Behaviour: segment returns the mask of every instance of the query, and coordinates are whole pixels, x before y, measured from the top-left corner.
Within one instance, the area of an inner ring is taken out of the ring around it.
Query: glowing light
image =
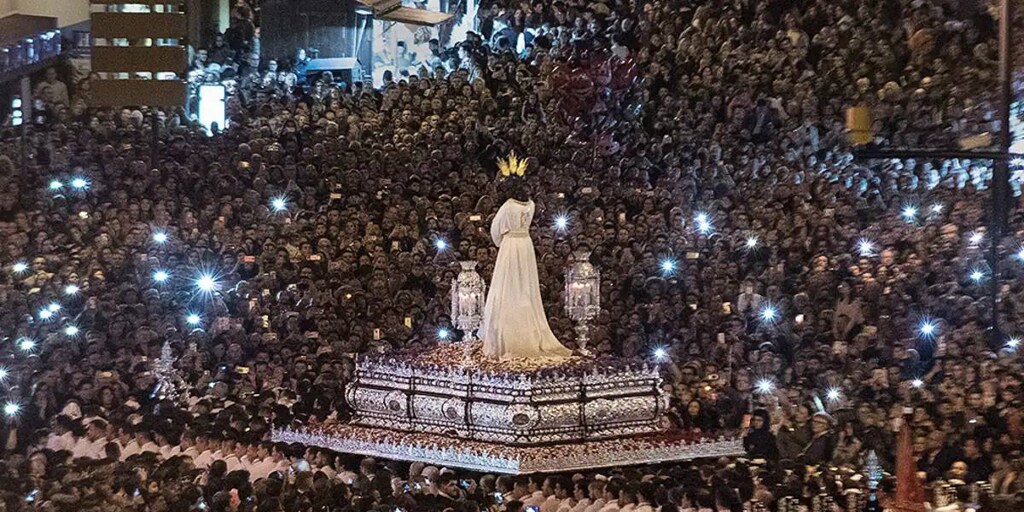
[[[441,238],[437,238],[434,243],[435,247],[438,251],[444,251],[448,248],[448,244],[447,241]]]
[[[219,288],[219,284],[213,276],[209,274],[202,274],[194,281],[198,289],[205,293],[213,293]]]
[[[19,341],[18,346],[20,350],[27,352],[31,351],[35,348],[36,344],[34,340],[24,338]]]
[[[12,271],[17,274],[25,273],[28,269],[28,264],[24,262],[19,261],[12,265]]]
[[[49,184],[49,189],[52,190],[58,190],[62,189],[64,185],[61,181],[57,180],[51,180]]]
[[[155,282],[159,283],[163,283],[167,281],[170,277],[167,271],[162,270],[158,270],[153,273],[152,277]]]
[[[707,234],[713,230],[710,218],[708,214],[704,212],[698,212],[695,216],[695,223],[697,231],[702,234]]]
[[[554,225],[557,230],[561,231],[565,231],[568,227],[568,217],[564,215],[558,215],[554,221]]]
[[[70,336],[68,337],[73,337],[78,335],[80,331],[78,327],[73,325],[68,325],[70,326],[65,327],[64,331],[65,335]]]
[[[65,286],[64,290],[64,294],[69,296],[78,294],[80,291],[80,287],[74,284],[70,284]]]
[[[9,375],[8,369],[0,367],[0,381],[2,381],[6,380]]]
[[[276,197],[271,200],[271,206],[274,212],[281,212],[287,210],[288,205],[286,198],[282,197]]]
[[[58,303],[54,302],[48,305],[47,308],[51,313],[55,313],[61,310],[61,305]]]
[[[666,349],[662,347],[657,347],[654,351],[653,355],[655,359],[661,361],[666,359],[668,355]]]
[[[1016,349],[1020,344],[1020,339],[1016,337],[1012,337],[1007,341],[1006,346],[1011,349]]]
[[[671,259],[665,259],[661,261],[660,266],[663,272],[670,273],[674,271],[676,267],[676,262]]]
[[[38,315],[41,320],[48,320],[52,318],[53,316],[53,312],[48,309],[44,308],[39,311]]]
[[[1017,257],[1017,258],[1023,261],[1024,261],[1024,247],[1022,247],[1018,250]]]
[[[166,232],[162,231],[157,231],[152,234],[152,239],[155,243],[160,244],[166,243],[168,241],[169,237]]]
[[[766,322],[775,322],[778,318],[778,311],[776,307],[771,305],[765,305],[761,310],[759,314],[762,320]]]
[[[89,184],[88,180],[84,178],[80,177],[76,177],[71,181],[71,185],[74,189],[79,190],[83,190],[88,188]]]
[[[826,396],[828,400],[833,401],[838,401],[841,397],[841,393],[839,389],[835,388],[831,388],[826,391]]]
[[[933,203],[930,208],[931,212],[935,214],[939,214],[943,211],[944,205],[941,203]]]
[[[9,417],[16,416],[20,411],[20,405],[14,402],[7,402],[4,406],[4,414]]]
[[[909,205],[904,207],[901,213],[902,216],[906,221],[911,222],[917,217],[918,210],[915,206]]]
[[[973,231],[969,238],[969,242],[973,245],[978,245],[982,242],[984,238],[984,233],[977,231]]]
[[[755,382],[755,387],[758,392],[766,394],[771,393],[774,389],[775,385],[772,379],[768,378],[761,378]]]
[[[442,340],[446,340],[450,337],[450,333],[448,329],[444,328],[439,328],[437,334],[438,338]]]
[[[938,329],[938,327],[935,322],[931,320],[925,320],[920,323],[918,330],[922,337],[933,337]]]
[[[875,248],[874,243],[867,239],[861,238],[857,243],[858,251],[862,257],[866,257],[870,256],[874,254]]]
[[[186,316],[186,323],[192,326],[199,325],[202,321],[201,317],[197,314],[191,313]]]
[[[746,239],[745,244],[747,248],[748,249],[752,249],[756,248],[759,242],[758,238],[755,236],[750,236]]]
[[[921,388],[924,384],[922,380],[920,379],[913,379],[911,383],[911,385],[915,388]]]
[[[978,283],[984,279],[985,273],[979,269],[975,269],[970,273],[969,277],[973,282]]]

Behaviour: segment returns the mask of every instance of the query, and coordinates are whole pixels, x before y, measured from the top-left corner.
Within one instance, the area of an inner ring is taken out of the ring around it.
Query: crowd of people
[[[847,106],[869,105],[878,146],[938,148],[994,127],[995,24],[984,2],[929,0],[668,0],[567,0],[527,3],[496,0],[481,4],[479,31],[435,59],[435,68],[385,76],[385,84],[350,83],[261,64],[251,10],[238,8],[237,31],[196,52],[196,70],[245,57],[247,82],[229,102],[231,124],[211,138],[180,112],[94,111],[60,102],[28,139],[0,141],[0,396],[4,406],[0,510],[387,510],[617,511],[738,510],[756,503],[773,509],[791,497],[810,507],[823,493],[844,508],[871,452],[892,473],[897,426],[909,421],[921,477],[936,488],[953,481],[961,502],[971,501],[970,484],[982,481],[1002,511],[1020,506],[1022,364],[1015,350],[1021,325],[1024,218],[1014,211],[1008,236],[998,244],[998,276],[986,258],[990,163],[982,160],[857,160],[846,143],[842,120]],[[574,325],[563,314],[561,278],[572,253],[586,249],[602,274],[603,310],[592,324],[590,349],[600,355],[659,361],[672,392],[672,427],[702,434],[743,436],[749,460],[704,461],[583,474],[509,478],[378,461],[269,442],[271,429],[347,420],[343,391],[359,353],[452,342],[447,297],[460,260],[477,260],[481,274],[489,277],[496,253],[486,230],[502,199],[495,189],[495,161],[512,151],[526,156],[538,214],[533,233],[547,313],[556,336],[572,346]],[[637,76],[614,90],[585,63],[635,64]],[[182,383],[171,390],[155,369],[166,345]],[[567,70],[587,87],[558,87],[553,78]],[[590,87],[597,99],[581,110],[572,97]],[[895,483],[888,476],[879,483],[883,504]],[[994,307],[1000,310],[1000,333],[989,330]],[[161,123],[159,144],[151,147],[152,122]]]

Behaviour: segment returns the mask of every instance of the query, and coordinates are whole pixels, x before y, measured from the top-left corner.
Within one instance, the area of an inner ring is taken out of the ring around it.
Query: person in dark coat
[[[719,426],[718,419],[713,412],[705,408],[703,404],[697,400],[691,400],[687,405],[686,409],[681,416],[681,418],[684,430],[691,431],[697,431],[705,433],[715,431]]]
[[[777,437],[780,454],[781,459],[794,461],[798,459],[800,455],[810,442],[813,437],[813,433],[809,424],[810,411],[803,405],[797,405],[788,419],[779,431]]]
[[[763,409],[757,409],[753,414],[750,427],[746,435],[743,440],[745,450],[747,451],[749,457],[753,459],[764,459],[771,462],[779,461],[779,450],[776,438],[769,428],[770,422],[768,413]]]
[[[812,417],[811,424],[811,428],[813,436],[810,442],[803,451],[800,458],[801,462],[807,465],[818,465],[828,463],[831,459],[836,443],[832,431],[832,422],[830,417],[826,413],[819,412]]]
[[[927,473],[928,478],[934,480],[940,478],[951,468],[952,464],[961,458],[959,451],[954,448],[947,445],[945,432],[938,430],[934,430],[928,434],[925,451],[919,456],[918,463],[918,469]]]

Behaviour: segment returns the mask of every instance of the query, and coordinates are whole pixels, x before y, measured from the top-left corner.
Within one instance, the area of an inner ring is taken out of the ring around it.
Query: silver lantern
[[[453,280],[451,294],[451,317],[456,327],[464,333],[463,341],[464,345],[464,359],[469,360],[471,355],[473,344],[476,340],[476,333],[482,322],[486,297],[486,284],[476,270],[477,261],[460,261],[461,270],[458,276]]]
[[[573,262],[566,272],[565,287],[565,307],[567,315],[576,323],[577,343],[580,354],[589,355],[587,347],[589,340],[589,322],[596,318],[600,311],[600,271],[589,262],[590,251],[579,251],[573,254]]]

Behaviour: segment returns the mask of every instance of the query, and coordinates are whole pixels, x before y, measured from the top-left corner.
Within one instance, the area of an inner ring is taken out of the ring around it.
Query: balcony
[[[59,56],[62,51],[61,32],[56,26],[56,18],[14,14],[0,19],[0,70],[0,82],[14,77],[30,73],[50,63],[53,58]]]

